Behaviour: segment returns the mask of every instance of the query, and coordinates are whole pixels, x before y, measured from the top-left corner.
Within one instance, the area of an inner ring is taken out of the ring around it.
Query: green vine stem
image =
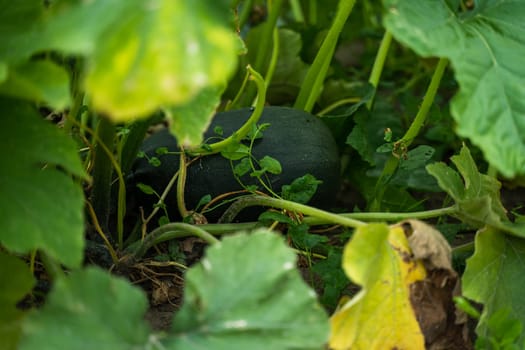
[[[74,119],[67,118],[69,120],[83,130],[87,131],[94,139],[100,147],[99,153],[101,154],[103,152],[113,167],[117,175],[118,181],[117,226],[118,241],[119,247],[123,247],[123,230],[124,232],[123,222],[126,209],[126,191],[124,177],[119,164],[115,158],[112,151],[102,142],[98,134],[89,128],[85,125],[80,123]]]
[[[149,249],[154,245],[166,240],[190,236],[194,236],[202,239],[211,245],[219,242],[219,240],[202,228],[198,227],[199,226],[183,223],[169,223],[154,230],[145,237],[143,241],[138,241],[134,244],[130,245],[127,250],[131,252],[131,260],[127,261],[135,262],[142,258]]]
[[[187,165],[186,156],[183,150],[181,151],[180,156],[177,185],[177,204],[179,212],[182,218],[185,218],[190,215],[190,214],[186,207],[185,200],[185,189],[187,169]]]
[[[93,178],[93,186],[91,194],[91,202],[95,213],[104,232],[108,232],[108,224],[110,208],[110,199],[112,170],[110,155],[106,154],[103,149],[105,147],[112,152],[116,135],[116,129],[113,123],[108,118],[100,117],[96,131],[94,153]]]
[[[128,133],[122,137],[120,154],[120,165],[123,174],[127,174],[130,172],[132,165],[143,142],[149,127],[153,122],[162,118],[159,114],[145,119],[137,120],[130,125]]]
[[[366,225],[364,222],[329,212],[309,206],[290,201],[257,195],[253,196],[247,196],[239,199],[230,206],[220,218],[219,223],[227,223],[232,222],[235,217],[244,209],[251,206],[263,206],[284,209],[292,212],[296,212],[321,219],[332,223],[355,228]]]
[[[431,210],[415,212],[372,212],[350,213],[342,213],[337,215],[347,218],[369,222],[372,221],[380,221],[395,222],[410,219],[429,219],[449,215],[447,216],[452,216],[458,212],[458,208],[454,204],[454,206]],[[309,226],[329,224],[333,222],[315,217],[305,217],[302,221]]]
[[[150,221],[154,218],[157,213],[161,208],[161,204],[164,203],[165,200],[174,185],[176,180],[177,180],[179,175],[179,171],[177,171],[172,177],[159,198],[153,210],[145,220],[143,220],[142,227],[142,237],[146,237],[147,226]]]
[[[81,111],[84,101],[85,94],[82,88],[83,80],[83,74],[84,64],[81,59],[76,59],[74,63],[73,68],[71,74],[71,86],[72,104],[65,122],[64,125],[64,130],[70,134],[73,124],[71,120],[77,120]]]
[[[244,138],[252,130],[252,126],[257,123],[264,109],[266,92],[266,85],[264,80],[259,73],[249,66],[246,67],[250,74],[250,79],[254,81],[257,87],[258,96],[255,108],[250,117],[243,126],[226,139],[212,144],[208,144],[192,150],[188,150],[188,153],[192,155],[209,155],[218,153],[229,146],[236,143]]]
[[[266,67],[270,53],[270,49],[272,45],[272,39],[274,36],[274,29],[277,25],[277,21],[280,15],[283,2],[283,0],[274,0],[269,4],[268,9],[269,11],[266,23],[264,25],[263,31],[257,46],[257,56],[253,65],[254,69],[259,72],[262,72],[267,69]],[[256,93],[256,89],[249,85],[243,98],[242,105],[251,105]]]
[[[333,110],[341,106],[348,104],[353,104],[357,103],[361,101],[361,97],[350,97],[348,98],[342,99],[335,102],[325,108],[317,113],[318,116],[323,116],[327,114]]]
[[[252,9],[253,0],[245,0],[242,5],[241,11],[238,17],[238,24],[239,28],[243,28],[244,26],[247,22],[250,16],[250,13]],[[240,1],[237,1],[237,4],[234,4],[236,9],[238,6]]]
[[[293,108],[311,112],[316,101],[321,92],[323,84],[336,47],[337,41],[346,21],[353,9],[356,0],[340,0],[336,15],[333,22],[321,47],[306,75]]]
[[[447,58],[440,58],[426,92],[420,108],[415,118],[403,137],[395,143],[393,153],[388,159],[376,184],[374,198],[371,203],[369,209],[371,211],[380,211],[383,196],[386,189],[386,186],[397,169],[400,159],[407,150],[410,145],[416,137],[424,124],[429,110],[433,103],[442,78],[448,63]]]
[[[277,27],[275,27],[273,31],[273,40],[274,44],[273,47],[270,61],[265,78],[265,83],[267,88],[268,88],[273,77],[277,64],[279,53],[280,38],[279,37],[279,31]]]
[[[440,58],[435,70],[429,86],[426,93],[420,108],[415,118],[407,131],[403,137],[398,142],[407,148],[417,136],[425,121],[429,111],[433,103],[442,78],[444,74],[446,68],[448,64],[448,60],[445,58]]]
[[[392,41],[392,34],[388,31],[386,31],[383,37],[375,59],[369,79],[369,83],[374,87],[374,92],[370,100],[366,104],[367,109],[371,110],[376,92],[380,79],[384,66],[385,61]]]
[[[317,0],[309,0],[309,24],[313,26],[317,25],[317,15],[318,11],[317,6]]]
[[[290,0],[290,5],[292,12],[294,18],[296,22],[303,23],[305,21],[303,12],[300,1],[298,0]]]

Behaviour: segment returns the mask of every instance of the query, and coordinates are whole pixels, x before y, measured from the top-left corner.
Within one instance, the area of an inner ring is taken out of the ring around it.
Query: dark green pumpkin
[[[267,155],[276,159],[281,163],[282,173],[278,175],[268,174],[272,189],[277,193],[281,193],[281,187],[306,174],[311,174],[323,182],[309,204],[322,208],[329,208],[334,205],[334,200],[339,188],[339,178],[340,166],[338,152],[335,142],[329,130],[317,117],[299,110],[282,107],[265,107],[258,124],[269,123],[262,139],[257,139],[251,153],[257,160]],[[142,206],[147,215],[156,201],[155,196],[143,194],[137,187],[136,183],[143,183],[153,187],[160,195],[179,167],[179,155],[167,155],[157,156],[155,152],[160,147],[166,147],[171,151],[178,151],[177,141],[166,129],[149,137],[141,147],[148,157],[158,156],[162,164],[158,167],[152,166],[145,157],[135,160],[127,183],[128,193],[128,210],[138,212],[138,207]],[[229,160],[218,154],[200,158],[188,167],[185,194],[186,205],[188,209],[194,208],[202,197],[208,194],[214,196],[243,189],[233,175]],[[209,129],[205,134],[205,138],[216,137],[214,127],[221,126],[225,138],[238,129],[249,117],[253,110],[247,109],[218,113],[214,118]],[[165,201],[171,220],[180,219],[176,202],[176,192],[173,188]],[[227,207],[223,207],[205,215],[210,222],[214,222]],[[257,180],[247,175],[241,179],[245,185],[257,184]],[[239,220],[255,220],[253,213],[240,216]]]

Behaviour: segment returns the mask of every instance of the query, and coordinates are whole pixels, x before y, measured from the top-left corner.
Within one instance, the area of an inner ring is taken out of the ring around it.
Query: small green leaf
[[[158,225],[161,226],[168,224],[170,221],[168,217],[166,216],[161,216],[158,221]]]
[[[0,292],[0,339],[2,339],[2,348],[8,350],[14,350],[18,348],[18,342],[20,338],[22,322],[25,315],[16,305],[23,297],[29,293],[34,283],[33,277],[26,264],[16,257],[0,252],[0,284],[2,288]]]
[[[23,326],[23,336],[20,349],[25,350],[40,349],[44,350],[67,349],[91,349],[112,350],[145,349],[149,347],[148,342],[156,340],[149,339],[149,328],[144,320],[144,316],[147,306],[147,299],[140,289],[132,286],[123,279],[111,276],[107,272],[93,267],[73,272],[68,276],[57,280],[44,306],[28,316]]]
[[[263,169],[272,174],[281,174],[282,172],[282,168],[280,162],[276,159],[272,157],[268,156],[264,156],[263,158],[259,160],[259,164]]]
[[[151,186],[141,183],[137,183],[136,186],[144,193],[150,195],[155,194],[156,192]]]
[[[174,318],[172,332],[163,344],[170,349],[200,349],[229,350],[234,349],[273,350],[322,348],[327,340],[329,330],[327,317],[324,311],[315,300],[315,294],[303,281],[295,266],[296,258],[292,250],[286,246],[281,236],[267,231],[257,231],[250,234],[240,234],[228,237],[207,249],[206,256],[187,272],[183,307]]]
[[[161,155],[167,154],[169,152],[167,147],[160,147],[155,150],[155,153],[160,156]]]
[[[0,99],[0,109],[5,114],[0,120],[0,139],[2,143],[0,150],[0,158],[2,162],[0,178],[0,242],[6,248],[14,252],[25,253],[35,249],[42,249],[53,258],[70,267],[79,267],[82,261],[84,242],[84,222],[83,217],[84,199],[80,184],[72,179],[71,174],[82,177],[86,177],[74,142],[49,123],[43,120],[31,106],[23,102],[4,99]]]
[[[224,132],[222,127],[220,126],[215,126],[214,129],[214,133],[219,136],[223,136]]]
[[[207,194],[205,195],[199,199],[199,203],[198,201],[196,208],[199,208],[204,205],[208,204],[211,200],[212,198],[210,194]]]
[[[251,165],[249,160],[246,156],[245,158],[241,159],[241,161],[234,166],[234,174],[239,177],[241,177],[251,171]]]
[[[243,144],[239,143],[235,143],[230,145],[229,145],[224,149],[221,151],[221,155],[226,158],[232,160],[238,160],[250,155],[250,151],[249,147]]]
[[[317,192],[318,185],[323,182],[317,179],[313,175],[307,174],[294,180],[290,185],[286,185],[282,186],[282,198],[288,200],[303,204],[308,203],[313,196]]]
[[[162,164],[159,158],[155,157],[152,157],[148,159],[148,163],[153,166],[156,167],[158,167]]]
[[[309,226],[303,223],[290,226],[288,230],[288,234],[291,238],[296,247],[303,250],[310,251],[318,244],[327,242],[328,238],[325,236],[314,234],[309,232]]]
[[[32,61],[16,66],[10,67],[7,79],[0,86],[0,93],[7,96],[16,97],[46,104],[53,108],[60,110],[68,106],[70,98],[69,89],[69,78],[66,71],[61,67],[49,61]]]
[[[323,282],[324,287],[321,299],[322,304],[333,310],[336,306],[341,297],[341,295],[344,290],[350,283],[342,268],[342,253],[339,247],[328,246],[329,252],[326,259],[320,261],[315,263],[312,268],[312,271],[318,275]]]

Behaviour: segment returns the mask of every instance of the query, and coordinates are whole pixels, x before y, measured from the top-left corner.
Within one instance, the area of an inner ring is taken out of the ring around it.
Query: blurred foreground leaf
[[[143,293],[123,279],[112,277],[108,273],[96,268],[88,268],[84,270],[74,272],[70,275],[56,281],[45,305],[28,316],[23,327],[24,335],[22,339],[20,349],[25,350],[42,349],[40,350],[73,349],[126,350],[133,349],[147,349],[147,341],[154,341],[154,337],[149,337],[149,329],[143,317],[147,307],[147,301]]]
[[[9,350],[13,350],[18,348],[18,343],[21,332],[22,321],[24,320],[24,312],[19,309],[16,305],[31,289],[34,283],[31,273],[25,263],[14,256],[10,256],[0,252],[0,284],[2,288],[0,291],[0,339],[2,339],[2,349]]]
[[[295,266],[296,258],[292,250],[286,247],[281,236],[265,231],[258,231],[249,235],[241,234],[225,238],[222,242],[210,247],[202,261],[187,272],[186,279],[185,302],[174,320],[172,331],[176,334],[167,344],[168,349],[212,349],[216,350],[255,349],[321,349],[328,338],[328,320],[324,311],[316,301],[316,294],[306,286]]]
[[[81,188],[68,173],[83,177],[85,174],[74,142],[52,125],[43,120],[30,105],[17,101],[6,99],[0,99],[0,108],[5,115],[0,120],[0,157],[3,162],[0,173],[0,243],[12,252],[25,253],[35,249],[41,249],[58,261],[70,267],[80,266],[82,260],[84,243],[83,208],[83,194]]]

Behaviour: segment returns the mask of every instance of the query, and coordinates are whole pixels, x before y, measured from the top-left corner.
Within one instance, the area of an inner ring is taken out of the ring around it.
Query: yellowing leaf
[[[379,349],[424,349],[424,339],[410,303],[409,294],[410,284],[425,278],[426,272],[421,262],[414,261],[405,234],[400,226],[390,228],[385,224],[371,224],[357,229],[351,240],[345,247],[342,267],[352,281],[362,286],[361,291],[334,313],[331,319],[330,347],[334,349],[365,349],[370,350]]]
[[[156,0],[143,2],[130,12],[122,13],[124,20],[106,32],[89,61],[89,68],[86,79],[86,90],[90,93],[93,105],[115,121],[126,121],[147,115],[162,105],[180,105],[190,102],[203,88],[221,86],[226,82],[236,65],[237,43],[234,32],[227,27],[230,11],[226,2],[212,4],[208,1],[178,0]]]

